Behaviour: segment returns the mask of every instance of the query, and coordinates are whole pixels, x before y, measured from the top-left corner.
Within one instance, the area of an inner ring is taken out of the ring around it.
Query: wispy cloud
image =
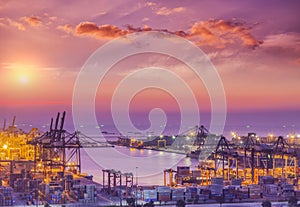
[[[41,17],[35,16],[23,16],[16,20],[7,17],[5,18],[0,18],[0,22],[2,26],[11,26],[17,28],[18,30],[25,31],[27,27],[28,26],[32,27],[36,27],[43,26],[43,23]],[[49,20],[53,21],[57,19],[57,17],[51,16],[53,17],[49,17],[48,16]]]
[[[18,29],[19,30],[25,31],[25,28],[24,24],[21,23],[17,21],[15,21],[9,18],[7,18],[7,23],[8,21],[9,25],[14,27]]]
[[[142,22],[149,21],[151,19],[147,17],[144,17],[142,20]]]
[[[73,29],[71,25],[70,24],[66,24],[64,25],[60,25],[55,28],[59,30],[60,30],[69,34],[73,33]]]
[[[165,16],[170,15],[174,13],[180,13],[186,11],[186,8],[182,7],[178,7],[174,8],[171,9],[166,7],[163,7],[161,8],[157,11],[156,12],[157,15],[163,15]]]
[[[31,26],[35,27],[43,25],[42,24],[42,22],[40,17],[36,16],[29,16],[31,17],[23,16],[25,17],[21,17],[21,20],[25,22]]]
[[[155,6],[156,4],[157,3],[148,1],[147,3],[146,1],[146,6]]]

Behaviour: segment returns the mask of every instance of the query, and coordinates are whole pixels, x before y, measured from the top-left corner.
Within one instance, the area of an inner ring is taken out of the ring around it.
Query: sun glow
[[[20,74],[19,77],[19,82],[22,84],[27,84],[29,80],[29,79],[28,75],[24,74]]]
[[[7,67],[10,71],[10,80],[15,83],[23,85],[27,85],[33,81],[35,72],[34,73],[36,67],[32,65],[15,63],[13,64],[12,64]]]

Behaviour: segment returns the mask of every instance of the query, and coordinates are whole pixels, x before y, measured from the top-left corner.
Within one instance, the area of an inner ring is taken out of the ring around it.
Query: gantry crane
[[[35,155],[34,160],[36,164],[35,171],[37,171],[37,168],[42,167],[45,174],[49,174],[54,171],[60,171],[65,172],[66,168],[70,170],[77,173],[81,173],[81,155],[80,148],[91,148],[114,147],[106,142],[101,142],[87,136],[78,131],[70,133],[64,129],[65,113],[64,111],[60,123],[59,121],[60,117],[60,113],[58,113],[56,119],[55,124],[53,129],[53,118],[51,119],[50,130],[46,132],[42,135],[26,142],[34,146]]]

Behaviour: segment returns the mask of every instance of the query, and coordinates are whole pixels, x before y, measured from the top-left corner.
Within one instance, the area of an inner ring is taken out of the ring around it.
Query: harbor
[[[100,206],[178,205],[182,201],[185,205],[206,204],[213,205],[217,203],[231,206],[244,203],[253,203],[253,207],[266,201],[277,202],[279,206],[283,206],[292,199],[298,200],[300,196],[299,173],[299,138],[296,134],[292,134],[285,138],[271,134],[267,137],[260,137],[252,132],[245,136],[241,136],[232,131],[230,140],[222,136],[213,135],[203,126],[197,126],[179,135],[155,136],[150,139],[146,138],[140,140],[135,137],[120,136],[112,141],[104,142],[77,132],[70,133],[63,128],[66,114],[65,112],[51,119],[49,130],[45,132],[33,127],[29,133],[15,127],[16,116],[13,120],[11,125],[7,127],[5,122],[1,132],[1,172],[0,205],[5,206],[33,205]],[[124,165],[116,165],[114,159],[125,159]],[[99,157],[91,156],[95,150]],[[130,161],[130,157],[137,158],[134,162]],[[124,158],[118,158],[117,154]]]

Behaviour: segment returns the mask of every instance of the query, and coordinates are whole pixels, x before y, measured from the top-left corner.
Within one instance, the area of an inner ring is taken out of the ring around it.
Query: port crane
[[[106,142],[99,141],[95,138],[89,137],[78,131],[71,133],[64,129],[64,125],[65,117],[66,113],[64,111],[60,120],[60,113],[57,114],[56,121],[53,127],[53,117],[51,120],[50,129],[42,135],[27,141],[27,144],[34,145],[34,153],[35,171],[42,167],[44,168],[43,170],[46,174],[54,171],[55,170],[65,172],[66,170],[70,170],[76,173],[81,173],[81,148],[95,148],[114,147]]]

